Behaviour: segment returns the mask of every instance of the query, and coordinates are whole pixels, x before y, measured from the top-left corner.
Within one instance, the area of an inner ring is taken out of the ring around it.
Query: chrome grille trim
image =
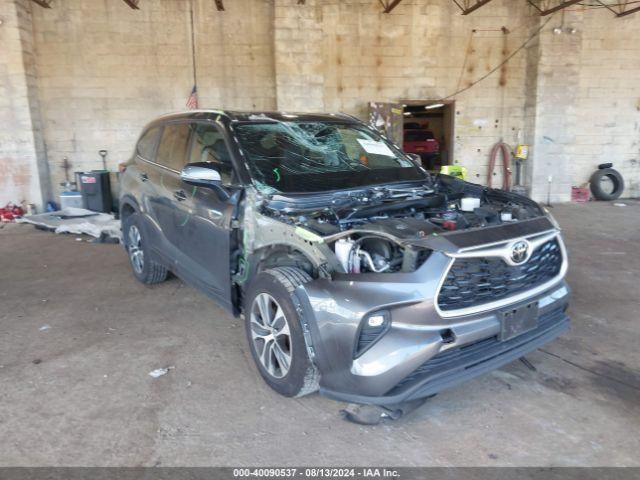
[[[552,287],[563,279],[568,269],[568,262],[566,248],[558,230],[550,232],[543,232],[525,237],[499,243],[488,247],[484,246],[467,249],[458,252],[446,254],[450,259],[448,264],[439,282],[434,299],[435,311],[443,318],[456,317],[475,314],[497,309],[512,304],[525,300],[539,294]],[[546,242],[555,238],[560,246],[562,258],[562,263],[559,274],[552,279],[536,287],[506,298],[495,301],[454,310],[441,310],[439,306],[439,296],[443,285],[456,258],[475,258],[496,257],[505,259],[510,266],[510,248],[512,244],[525,238],[534,250]]]

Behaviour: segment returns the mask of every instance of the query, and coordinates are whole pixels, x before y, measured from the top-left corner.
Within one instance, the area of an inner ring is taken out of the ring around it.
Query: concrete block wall
[[[300,7],[295,0],[276,0],[275,34],[276,38],[276,71],[278,87],[278,108],[286,110],[310,110],[343,111],[366,119],[368,101],[436,100],[456,92],[495,67],[528,36],[528,24],[539,22],[538,17],[530,17],[527,2],[497,1],[469,16],[461,16],[456,6],[448,0],[405,0],[390,14],[383,14],[379,3],[371,0],[307,0],[306,5]],[[526,56],[520,55],[513,58],[506,67],[472,89],[455,96],[456,124],[454,156],[457,162],[468,167],[472,181],[487,183],[488,151],[500,139],[514,145],[522,135],[524,119]],[[501,171],[497,169],[493,179],[494,185],[501,185]],[[511,33],[504,34],[501,27],[507,27]]]
[[[149,120],[163,113],[182,110],[193,85],[190,9],[194,12],[197,76],[201,106],[247,109],[271,109],[275,107],[275,78],[273,72],[272,4],[268,1],[236,0],[227,3],[225,13],[217,12],[214,2],[207,0],[170,0],[142,2],[140,10],[133,10],[121,1],[66,0],[47,10],[33,5],[33,31],[37,47],[38,80],[51,178],[55,191],[61,191],[59,184],[64,180],[63,160],[66,156],[75,171],[101,168],[100,148],[108,150],[108,168],[116,171],[118,163],[128,160],[142,128]]]
[[[161,113],[182,109],[193,84],[191,51],[190,8],[194,13],[200,106],[236,109],[307,111],[342,111],[366,118],[368,101],[436,100],[452,95],[490,72],[537,30],[544,21],[525,0],[495,0],[468,16],[462,16],[451,0],[405,0],[390,14],[383,14],[377,0],[307,0],[304,6],[293,0],[226,0],[226,11],[218,13],[212,0],[141,1],[141,10],[132,10],[122,1],[96,0],[65,0],[46,10],[27,0],[0,0],[4,22],[0,29],[3,48],[0,59],[0,122],[16,129],[3,128],[0,167],[18,177],[3,176],[2,199],[36,201],[57,196],[64,173],[60,165],[67,156],[75,171],[101,167],[98,149],[109,150],[108,167],[113,170],[129,156],[142,125]],[[552,201],[569,200],[570,186],[584,183],[598,163],[611,159],[627,178],[627,195],[638,195],[640,100],[639,34],[640,14],[617,20],[606,10],[584,10],[576,6],[565,13],[565,25],[576,26],[576,34],[553,35],[552,29],[562,21],[558,13],[540,34],[504,66],[473,87],[450,97],[455,101],[454,159],[469,169],[471,181],[486,183],[489,150],[500,139],[512,145],[524,142],[532,146],[526,175],[535,199],[546,199],[548,174],[552,174]],[[501,185],[500,167],[492,182]]]
[[[583,15],[582,22],[576,22],[575,27],[580,33],[582,47],[579,58],[579,77],[575,101],[575,136],[571,151],[571,180],[574,185],[584,184],[600,163],[612,162],[623,175],[626,185],[625,196],[640,197],[640,13],[620,18],[592,11]]]
[[[16,2],[8,0],[0,0],[0,191],[0,207],[9,202],[18,203],[34,203],[40,206],[49,195],[48,188],[48,174],[42,136],[42,127],[40,119],[39,101],[36,83],[37,73],[31,23],[31,13],[26,2]]]
[[[529,92],[535,100],[531,103],[535,111],[534,129],[530,133],[533,140],[531,144],[532,158],[526,164],[528,175],[526,176],[532,198],[556,202],[569,200],[571,188],[571,152],[576,140],[575,135],[577,118],[576,111],[579,77],[579,61],[581,50],[581,33],[556,35],[551,32],[557,25],[555,17],[544,21],[543,33],[536,39],[537,58],[533,59],[536,64],[536,82],[535,91]],[[565,20],[572,24],[580,18],[580,14],[571,12],[565,16]]]
[[[273,35],[274,13],[273,1],[237,0],[224,3],[225,12],[218,12],[212,0],[196,0],[194,4],[197,73],[201,106],[246,110],[272,110],[276,108],[276,91],[274,57],[274,39]]]

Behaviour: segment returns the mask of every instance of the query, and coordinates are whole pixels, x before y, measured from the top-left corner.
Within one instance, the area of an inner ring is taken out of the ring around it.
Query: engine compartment
[[[305,196],[296,198],[273,196],[263,204],[262,213],[276,219],[314,233],[331,245],[339,263],[347,273],[388,273],[414,269],[427,258],[429,253],[411,246],[412,241],[432,235],[444,235],[451,232],[510,224],[542,216],[544,212],[539,205],[526,197],[469,183],[447,176],[438,176],[420,185],[400,186],[377,186],[356,191],[338,192],[328,195]]]

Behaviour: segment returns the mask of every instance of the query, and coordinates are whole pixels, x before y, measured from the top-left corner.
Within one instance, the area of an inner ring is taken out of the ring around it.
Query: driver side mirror
[[[229,198],[229,194],[223,186],[221,176],[219,172],[213,164],[205,162],[198,162],[185,165],[180,174],[180,178],[186,183],[191,185],[210,188],[216,191],[223,202]]]

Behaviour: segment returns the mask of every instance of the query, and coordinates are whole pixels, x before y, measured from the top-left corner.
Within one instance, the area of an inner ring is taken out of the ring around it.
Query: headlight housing
[[[334,244],[333,248],[338,261],[342,266],[345,272],[350,274],[359,273],[390,273],[414,271],[422,265],[430,255],[431,251],[424,249],[416,249],[412,247],[402,246],[395,242],[372,234],[361,234],[338,239]]]
[[[560,230],[561,228],[559,224],[552,214],[551,213],[546,207],[543,207],[543,211],[544,211],[547,217],[554,227],[555,228]]]

